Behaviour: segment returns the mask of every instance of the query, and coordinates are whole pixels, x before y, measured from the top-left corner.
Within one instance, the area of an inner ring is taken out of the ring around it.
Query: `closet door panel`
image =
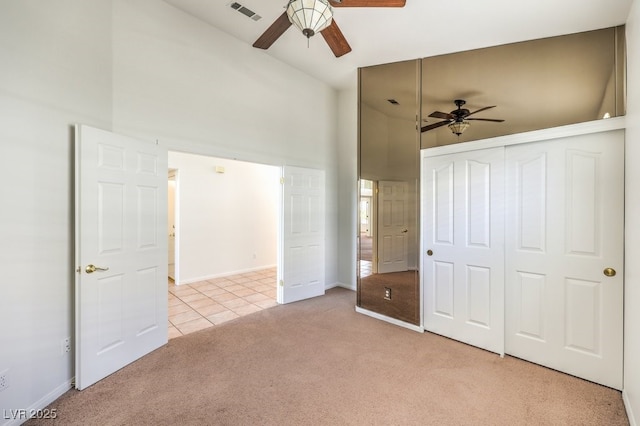
[[[506,353],[618,389],[622,389],[623,269],[623,191],[624,185],[623,132],[617,131],[507,147],[506,153],[506,343]],[[607,268],[617,271],[616,276],[607,276]]]
[[[424,325],[427,330],[501,354],[504,350],[504,201],[504,148],[486,150],[433,157],[425,157],[423,163],[423,186],[424,190],[423,207],[423,241],[425,250],[423,254],[424,278]]]

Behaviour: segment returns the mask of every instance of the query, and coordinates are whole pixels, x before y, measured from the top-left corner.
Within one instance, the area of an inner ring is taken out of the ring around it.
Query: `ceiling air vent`
[[[251,10],[236,2],[232,2],[230,5],[231,8],[237,11],[254,20],[254,21],[258,21],[262,17]]]

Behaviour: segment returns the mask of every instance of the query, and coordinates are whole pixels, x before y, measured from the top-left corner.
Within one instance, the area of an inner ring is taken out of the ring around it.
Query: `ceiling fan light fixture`
[[[463,120],[458,120],[451,122],[447,127],[455,134],[459,136],[470,126],[470,122]]]
[[[289,19],[307,38],[309,38],[331,25],[333,15],[333,11],[327,0],[290,0],[287,6],[286,12]]]

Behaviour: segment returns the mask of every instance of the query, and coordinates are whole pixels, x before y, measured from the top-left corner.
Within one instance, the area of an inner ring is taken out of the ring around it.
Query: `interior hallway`
[[[257,271],[213,279],[190,284],[177,285],[169,279],[168,309],[169,317],[168,331],[170,339],[184,335],[223,323],[227,321],[277,305],[276,298],[276,267]]]

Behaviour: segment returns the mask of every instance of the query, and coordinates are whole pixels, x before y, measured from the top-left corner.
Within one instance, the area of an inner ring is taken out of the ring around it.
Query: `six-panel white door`
[[[280,245],[280,264],[278,269],[279,279],[277,298],[279,303],[289,303],[325,294],[324,263],[325,237],[324,180],[324,171],[290,166],[285,166],[283,173],[283,198],[282,231]]]
[[[409,236],[408,215],[408,183],[401,181],[378,181],[378,273],[400,272],[408,270],[408,240]]]
[[[501,354],[504,349],[504,261],[503,240],[504,218],[503,214],[504,180],[504,148],[489,149],[434,157],[426,156],[423,160],[423,288],[424,326],[426,330]]]
[[[506,302],[506,353],[618,389],[622,388],[623,311],[623,219],[624,184],[623,133],[619,131],[509,147],[507,151],[507,184],[506,263],[507,269]],[[611,268],[618,272],[614,277],[605,276],[603,270]]]
[[[166,343],[168,338],[167,281],[167,150],[155,144],[143,142],[87,126],[76,126],[76,289],[76,388],[83,389]]]

